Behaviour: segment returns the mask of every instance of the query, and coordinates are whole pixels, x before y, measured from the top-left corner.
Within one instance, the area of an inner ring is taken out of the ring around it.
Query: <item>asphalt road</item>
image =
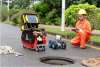
[[[84,59],[91,57],[93,57],[100,56],[100,51],[90,48],[84,49],[85,50],[78,48],[73,48],[72,46],[68,45],[66,50],[53,50],[47,47],[46,46],[46,51],[44,52],[36,52],[25,49],[22,48],[21,39],[20,41],[21,32],[18,27],[13,26],[6,24],[4,24],[0,23],[0,45],[7,45],[12,47],[18,52],[22,53],[25,56],[17,56],[17,57],[13,55],[0,55],[0,67],[83,67],[85,66],[81,66],[80,63],[81,60]],[[46,56],[56,56],[65,57],[72,58],[75,62],[75,64],[69,65],[61,65],[63,66],[59,65],[61,66],[57,65],[51,65],[42,63],[39,61],[39,57],[40,58]],[[48,35],[48,40],[51,39],[52,39],[55,37],[51,35]]]

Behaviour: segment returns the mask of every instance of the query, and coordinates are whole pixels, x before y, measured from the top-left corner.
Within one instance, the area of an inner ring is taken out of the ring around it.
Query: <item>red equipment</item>
[[[42,49],[45,50],[45,45],[47,42],[46,34],[45,29],[42,29],[38,28],[39,22],[38,24],[38,19],[36,15],[37,14],[33,14],[26,13],[22,14],[21,18],[22,16],[22,22],[24,22],[22,26],[22,33],[21,40],[24,48],[34,49],[38,49],[39,50],[40,48],[44,48]]]

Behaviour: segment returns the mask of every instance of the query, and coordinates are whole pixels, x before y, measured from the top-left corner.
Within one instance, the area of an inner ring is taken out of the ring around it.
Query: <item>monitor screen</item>
[[[37,18],[37,16],[33,15],[27,15],[27,19],[28,23],[38,23]]]

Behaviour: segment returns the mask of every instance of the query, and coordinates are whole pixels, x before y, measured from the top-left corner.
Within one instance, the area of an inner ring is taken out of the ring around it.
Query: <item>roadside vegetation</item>
[[[60,26],[58,29],[57,27],[53,28],[52,26],[50,27],[45,27],[47,26],[43,27],[46,29],[47,33],[50,33],[55,35],[58,34],[66,38],[71,39],[75,36],[75,32],[74,32],[69,31],[71,32],[67,31],[69,30],[61,31]],[[90,40],[92,41],[99,42],[100,42],[100,35],[92,35]]]

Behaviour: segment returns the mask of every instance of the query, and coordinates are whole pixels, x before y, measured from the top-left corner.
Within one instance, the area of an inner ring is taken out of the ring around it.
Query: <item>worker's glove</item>
[[[77,32],[80,30],[76,28],[75,28],[73,29],[72,30],[72,31]]]
[[[79,32],[83,32],[83,30],[81,29],[79,29]]]

